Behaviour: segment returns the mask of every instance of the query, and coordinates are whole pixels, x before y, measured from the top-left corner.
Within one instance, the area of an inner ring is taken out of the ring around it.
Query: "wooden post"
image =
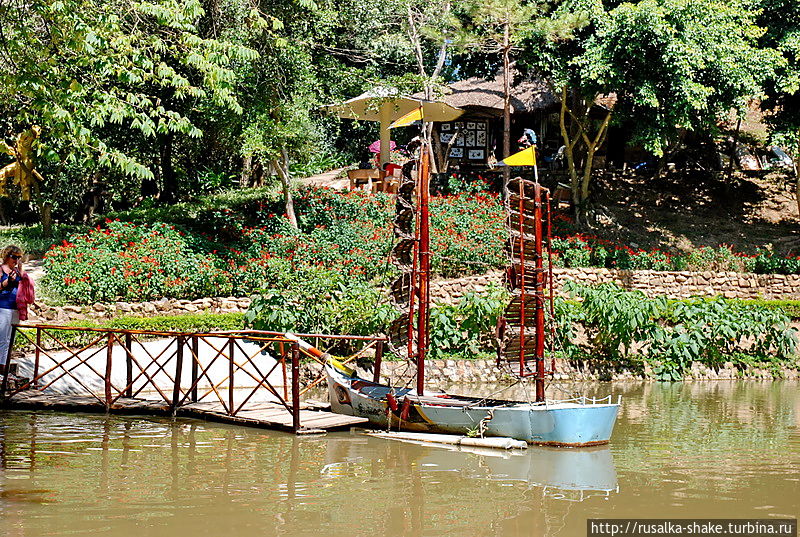
[[[126,397],[131,398],[133,394],[133,370],[132,347],[132,336],[130,333],[126,333],[124,343],[126,354],[126,385],[127,387],[125,395]]]
[[[11,356],[15,338],[16,332],[16,326],[12,325],[11,333],[5,364],[5,369],[3,373],[2,385],[0,385],[0,396],[5,400],[5,395],[7,388],[9,371],[10,369]]]
[[[192,352],[191,375],[191,382],[193,387],[191,391],[191,401],[196,403],[198,398],[197,394],[198,392],[197,388],[198,374],[199,350],[199,342],[198,338],[195,334],[192,338]]]
[[[229,338],[229,357],[229,407],[228,412],[231,416],[234,411],[234,362],[233,358],[234,346],[234,340]]]
[[[38,383],[38,375],[40,362],[41,340],[41,327],[37,326],[36,331],[36,337],[35,354],[32,384],[34,388]]]
[[[378,383],[380,382],[380,372],[383,353],[384,342],[381,340],[376,342],[375,359],[373,369],[374,369],[373,376],[373,382]]]
[[[430,309],[430,271],[431,267],[430,252],[430,234],[429,197],[430,193],[429,172],[429,155],[426,148],[422,148],[418,174],[419,236],[418,256],[419,260],[419,306],[417,334],[418,343],[417,354],[417,395],[423,395],[425,380],[424,372],[427,347]]]
[[[284,401],[288,400],[288,378],[286,364],[286,358],[287,354],[284,342],[280,342],[279,346],[281,358],[282,373],[283,379],[283,397]]]
[[[107,412],[110,408],[112,399],[111,388],[111,377],[113,350],[114,334],[110,332],[108,335],[105,373],[104,377],[105,401]]]
[[[172,411],[174,414],[180,401],[181,391],[181,380],[183,361],[184,336],[177,336],[176,340],[177,344],[176,355],[176,368],[173,392]]]
[[[300,392],[299,380],[300,372],[300,350],[299,343],[295,341],[292,345],[292,408],[293,430],[296,434],[300,429],[300,400],[299,402]]]

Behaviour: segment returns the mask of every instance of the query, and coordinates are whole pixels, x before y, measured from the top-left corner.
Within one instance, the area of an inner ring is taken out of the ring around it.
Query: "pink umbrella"
[[[370,144],[368,149],[372,153],[380,153],[380,140],[377,140]],[[390,141],[389,150],[391,151],[395,151],[396,149],[396,144],[394,141]]]

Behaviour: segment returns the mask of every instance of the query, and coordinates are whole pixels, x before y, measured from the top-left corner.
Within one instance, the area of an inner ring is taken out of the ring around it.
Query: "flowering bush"
[[[300,190],[295,199],[300,231],[291,227],[274,202],[252,200],[238,212],[219,207],[205,211],[186,232],[165,224],[135,224],[108,220],[104,226],[73,236],[46,253],[47,287],[66,301],[78,303],[121,300],[146,300],[164,297],[189,298],[212,295],[242,295],[286,286],[296,271],[333,270],[348,278],[385,284],[395,273],[387,258],[396,241],[391,230],[395,206],[391,196],[358,191],[348,192],[308,187]],[[552,241],[554,267],[600,267],[636,270],[719,270],[770,273],[800,273],[800,258],[779,256],[764,248],[751,256],[734,252],[730,246],[696,248],[688,254],[673,254],[657,250],[636,249],[588,234],[572,232],[570,219],[562,214],[553,216],[554,237]],[[431,197],[431,221],[432,263],[435,274],[448,277],[484,272],[506,265],[504,246],[507,239],[503,205],[498,195],[483,191]]]
[[[70,302],[87,303],[99,301],[128,300],[137,301],[163,297],[188,298],[220,294],[218,289],[226,287],[226,276],[214,266],[214,260],[191,250],[182,234],[170,226],[163,224],[144,226],[108,220],[106,229],[97,227],[84,234],[75,235],[50,249],[45,256],[46,285]]]
[[[486,193],[473,195],[465,194],[435,197],[431,198],[431,248],[434,253],[432,258],[433,268],[436,273],[447,277],[463,275],[471,273],[483,273],[490,269],[503,266],[506,262],[503,248],[506,240],[505,217],[502,204],[498,196]]]

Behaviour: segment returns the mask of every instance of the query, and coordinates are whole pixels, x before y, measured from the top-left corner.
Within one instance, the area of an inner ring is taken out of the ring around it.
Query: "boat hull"
[[[342,414],[365,417],[375,426],[409,431],[465,435],[482,429],[485,436],[504,436],[540,445],[578,447],[607,444],[610,440],[619,406],[615,404],[562,402],[549,404],[535,404],[507,401],[491,401],[445,394],[427,394],[420,399],[407,389],[393,389],[394,405],[387,396],[392,389],[387,386],[346,375],[329,364],[326,368],[332,411]]]

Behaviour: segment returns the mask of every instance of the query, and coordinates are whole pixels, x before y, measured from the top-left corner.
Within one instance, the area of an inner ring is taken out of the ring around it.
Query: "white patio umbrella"
[[[396,88],[388,87],[377,87],[342,103],[323,106],[322,108],[342,118],[380,122],[380,162],[381,166],[389,161],[390,124],[422,106],[424,121],[452,121],[462,114],[463,110],[439,101],[429,101],[402,95]]]

